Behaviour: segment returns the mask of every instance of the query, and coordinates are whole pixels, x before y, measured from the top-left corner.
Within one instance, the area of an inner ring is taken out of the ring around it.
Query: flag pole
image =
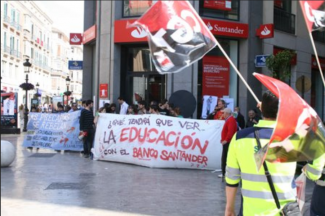
[[[216,39],[217,45],[220,49],[231,65],[237,74],[241,79],[248,89],[258,104],[260,102],[259,100],[250,87],[241,74],[230,58],[219,43]]]
[[[315,55],[317,63],[320,73],[320,75],[321,75],[324,86],[325,88],[325,81],[321,65],[319,59],[316,47],[315,48],[315,44],[312,36],[312,32],[309,32],[309,34],[313,48]]]

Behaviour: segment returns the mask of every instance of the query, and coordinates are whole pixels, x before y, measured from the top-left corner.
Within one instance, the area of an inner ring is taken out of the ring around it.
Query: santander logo
[[[131,35],[135,38],[143,38],[147,36],[147,35],[146,31],[142,28],[141,27],[137,27],[136,29],[131,32]]]
[[[81,40],[76,36],[78,35],[74,35],[74,36],[71,40],[71,42],[76,43],[80,42]]]
[[[265,28],[261,31],[261,35],[265,36],[270,34],[271,32],[267,27],[266,25]]]
[[[210,22],[208,22],[207,26],[210,31],[214,30],[213,29],[212,24],[211,26]]]

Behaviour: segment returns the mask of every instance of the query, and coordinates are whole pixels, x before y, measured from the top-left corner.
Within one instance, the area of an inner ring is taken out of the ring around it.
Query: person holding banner
[[[221,161],[222,169],[222,174],[217,177],[222,178],[224,178],[226,170],[226,166],[228,150],[230,142],[237,130],[237,123],[235,119],[232,115],[232,112],[230,108],[224,108],[224,109],[220,111],[223,113],[223,118],[225,119],[225,123],[222,130],[221,135],[221,144],[223,145],[222,158],[222,163]]]
[[[80,132],[82,132],[82,133],[86,132],[87,136],[86,135],[83,139],[84,145],[84,156],[85,158],[89,158],[91,153],[91,149],[93,144],[94,134],[94,118],[93,113],[91,110],[91,109],[93,106],[93,102],[92,100],[88,100],[87,99],[85,108],[81,110],[80,121]]]

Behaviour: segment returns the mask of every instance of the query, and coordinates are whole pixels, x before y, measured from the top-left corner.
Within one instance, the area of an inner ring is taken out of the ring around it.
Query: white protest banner
[[[175,168],[206,169],[211,170],[220,169],[220,163],[222,148],[220,141],[222,128],[225,121],[213,120],[199,120],[169,117],[161,115],[121,115],[100,113],[95,136],[93,152],[95,160],[103,160],[134,164],[148,167],[167,168]]]
[[[74,111],[76,112],[64,113],[29,113],[29,120],[27,126],[28,131],[23,143],[23,147],[28,147],[47,148],[57,150],[66,150],[79,151],[83,150],[83,142],[78,139],[79,131],[79,121],[80,111]]]

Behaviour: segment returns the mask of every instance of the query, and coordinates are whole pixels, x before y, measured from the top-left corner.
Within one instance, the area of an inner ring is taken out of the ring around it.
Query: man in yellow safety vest
[[[226,188],[227,202],[225,212],[225,216],[235,216],[235,209],[234,211],[236,193],[240,180],[242,185],[243,209],[243,215],[246,216],[258,215],[263,216],[269,215],[275,216],[280,215],[274,199],[263,168],[257,171],[254,155],[259,149],[254,134],[257,129],[259,132],[259,136],[262,147],[267,144],[275,127],[279,100],[271,93],[266,91],[263,96],[261,108],[264,120],[260,120],[254,127],[245,129],[237,132],[230,143],[227,162],[226,173]],[[296,200],[296,189],[293,183],[296,166],[296,162],[286,163],[272,163],[266,162],[269,171],[271,175],[280,204],[282,209],[288,203]]]

